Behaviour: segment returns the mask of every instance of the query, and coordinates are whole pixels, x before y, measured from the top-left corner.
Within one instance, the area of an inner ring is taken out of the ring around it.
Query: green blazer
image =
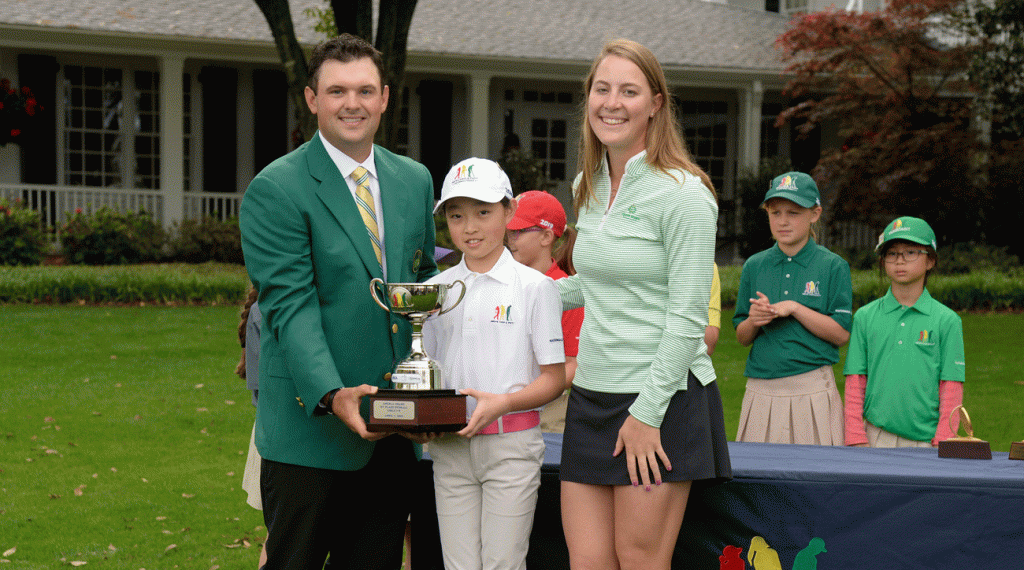
[[[267,166],[249,185],[240,208],[241,240],[247,271],[258,292],[262,319],[259,400],[255,429],[256,445],[262,457],[283,463],[334,470],[358,470],[368,462],[375,444],[362,439],[333,415],[313,415],[319,400],[331,389],[369,384],[388,389],[392,368],[410,349],[411,325],[402,317],[383,311],[370,297],[369,282],[373,277],[383,277],[368,235],[349,188],[318,136]],[[438,273],[434,260],[433,185],[427,168],[416,162],[374,145],[375,163],[380,183],[389,282],[419,282]],[[363,414],[368,412],[364,397]]]

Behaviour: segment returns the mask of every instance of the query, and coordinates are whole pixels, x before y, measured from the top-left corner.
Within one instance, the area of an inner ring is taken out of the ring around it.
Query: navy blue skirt
[[[671,399],[661,426],[662,446],[672,465],[672,472],[659,467],[663,481],[693,481],[700,484],[718,483],[732,478],[720,395],[716,381],[704,387],[691,372],[688,381],[688,389],[678,391]],[[638,395],[597,392],[574,386],[570,392],[566,415],[560,471],[560,480],[595,485],[631,485],[627,469],[625,452],[613,458],[618,432],[629,414],[628,409]]]

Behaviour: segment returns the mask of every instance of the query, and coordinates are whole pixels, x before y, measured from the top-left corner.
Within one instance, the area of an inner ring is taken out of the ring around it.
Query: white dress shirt
[[[344,178],[354,200],[356,195],[356,185],[351,175],[358,166],[362,166],[368,171],[370,176],[369,180],[370,192],[373,198],[378,230],[381,246],[382,259],[381,261],[385,283],[387,279],[387,271],[385,239],[385,234],[380,186],[375,167],[374,153],[371,151],[364,163],[359,163],[335,147],[318,131],[319,136],[330,157],[337,167]]]

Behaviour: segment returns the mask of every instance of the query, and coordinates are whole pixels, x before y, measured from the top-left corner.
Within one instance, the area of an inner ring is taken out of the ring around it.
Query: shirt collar
[[[455,278],[464,280],[472,276],[486,276],[491,278],[504,284],[509,284],[514,280],[515,270],[514,266],[516,262],[508,249],[504,247],[501,255],[493,267],[487,272],[482,274],[471,271],[466,265],[464,254],[459,264],[455,266],[456,272]]]
[[[806,267],[810,265],[813,257],[818,248],[813,238],[808,238],[808,241],[802,249],[794,256],[792,256],[792,260],[801,266]],[[790,257],[782,251],[776,242],[770,250],[769,261],[775,264],[779,264],[790,259]]]
[[[891,312],[903,309],[910,310],[914,310],[925,315],[931,314],[934,306],[934,300],[926,288],[923,289],[922,293],[913,306],[905,307],[894,297],[891,286],[887,293],[882,299],[882,308],[884,312]]]
[[[629,159],[626,164],[625,168],[625,172],[632,176],[637,174],[646,169],[647,165],[646,159],[647,151],[645,149],[640,152]],[[599,166],[598,173],[606,174],[609,172],[608,159],[607,153],[605,153]]]
[[[375,167],[374,153],[372,150],[364,163],[359,163],[336,147],[331,144],[319,130],[318,135],[332,161],[337,167],[342,176],[347,179],[350,178],[353,172],[358,166],[362,166],[370,173],[373,178],[378,178]]]

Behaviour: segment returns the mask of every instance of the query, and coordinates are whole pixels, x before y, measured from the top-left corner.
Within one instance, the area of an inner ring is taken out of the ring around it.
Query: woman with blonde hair
[[[576,375],[569,399],[561,465],[562,516],[572,569],[669,569],[692,483],[719,481],[731,476],[720,397],[704,338],[712,280],[717,206],[709,177],[692,161],[683,144],[663,70],[651,51],[636,42],[622,39],[606,43],[584,83],[586,97],[580,143],[580,173],[574,183],[578,235],[572,258],[578,274],[558,281],[564,309],[585,306]]]

